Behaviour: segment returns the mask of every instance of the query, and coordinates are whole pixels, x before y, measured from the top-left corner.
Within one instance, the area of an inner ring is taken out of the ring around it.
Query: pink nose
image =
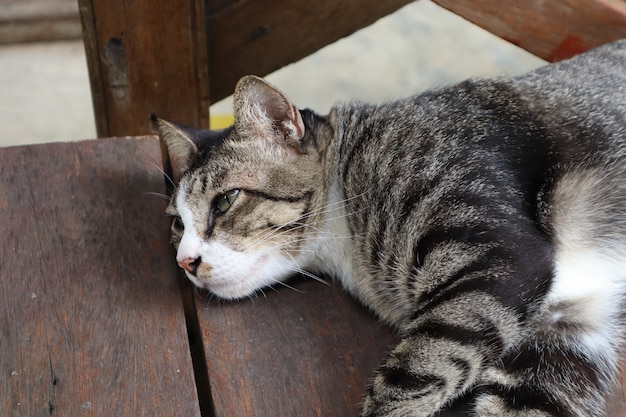
[[[193,275],[195,275],[197,271],[199,265],[201,261],[201,258],[187,258],[177,263],[179,266],[186,271]]]

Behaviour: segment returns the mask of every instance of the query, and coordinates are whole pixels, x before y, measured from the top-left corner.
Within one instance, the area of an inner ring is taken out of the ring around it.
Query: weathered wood
[[[267,289],[264,294],[249,300],[236,302],[214,301],[205,293],[197,292],[195,300],[199,319],[198,328],[202,336],[209,379],[212,399],[212,416],[264,417],[285,416],[313,417],[326,416],[357,417],[370,380],[398,340],[389,328],[385,326],[334,284],[329,286],[313,281],[298,280],[288,284],[294,288],[281,287],[275,292]],[[441,411],[440,417],[467,417],[468,402],[461,402],[452,409]]]
[[[215,417],[238,416],[272,417],[279,416],[356,416],[369,379],[394,341],[391,332],[377,321],[338,288],[313,281],[291,283],[296,291],[282,286],[277,292],[266,290],[265,294],[250,300],[235,302],[209,301],[201,296],[196,297],[199,321],[206,352],[206,360],[214,405]]]
[[[208,127],[209,96],[203,0],[192,0],[184,2],[162,0],[154,1],[121,0],[113,2],[106,0],[79,0],[79,5],[84,35],[98,135],[102,137],[108,136],[145,134],[151,132],[150,117],[153,113],[172,120],[199,127]]]
[[[8,416],[200,416],[177,273],[168,241],[168,222],[163,213],[165,201],[148,193],[164,193],[165,185],[160,168],[161,158],[158,140],[152,137],[63,144],[51,144],[0,149],[0,216],[2,223],[0,282],[0,414]]]
[[[626,0],[562,0],[556,1],[534,0],[433,0],[433,1],[494,34],[550,62],[562,60],[609,42],[626,37]]]
[[[232,94],[235,84],[241,76],[252,74],[263,76],[307,56],[324,46],[344,37],[411,2],[411,0],[349,0],[338,2],[334,0],[319,0],[313,3],[296,0],[246,0],[234,2],[223,0],[208,0],[207,6],[208,14],[207,21],[210,74],[210,95],[213,102]]]

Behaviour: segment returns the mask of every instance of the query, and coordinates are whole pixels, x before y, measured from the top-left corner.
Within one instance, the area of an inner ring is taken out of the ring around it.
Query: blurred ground
[[[406,96],[434,87],[456,82],[469,77],[522,73],[544,64],[541,60],[510,44],[497,38],[426,0],[419,0],[382,19],[368,27],[268,76],[268,80],[286,92],[299,107],[308,107],[322,113],[326,113],[334,102],[356,98],[373,102],[378,102]],[[0,46],[0,146],[94,138],[95,130],[85,56],[82,41],[58,41],[54,42],[10,44]],[[227,98],[211,107],[211,115],[230,115],[232,102]]]

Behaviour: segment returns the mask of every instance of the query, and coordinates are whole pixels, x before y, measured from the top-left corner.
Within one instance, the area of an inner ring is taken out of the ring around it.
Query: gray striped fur
[[[298,111],[284,94],[257,77],[242,78],[235,93],[235,127],[223,132],[197,132],[161,120],[160,133],[186,169],[167,212],[182,218],[172,230],[179,263],[194,259],[196,269],[186,272],[193,282],[225,298],[242,298],[300,271],[330,274],[382,319],[397,328],[402,340],[377,372],[363,406],[362,416],[430,416],[460,398],[470,402],[472,417],[604,416],[604,393],[614,385],[623,332],[623,309],[626,278],[626,41],[621,41],[519,77],[469,81],[379,106],[354,102],[335,106],[324,118],[308,110]],[[231,189],[241,190],[232,207],[223,213],[215,210],[216,199]]]

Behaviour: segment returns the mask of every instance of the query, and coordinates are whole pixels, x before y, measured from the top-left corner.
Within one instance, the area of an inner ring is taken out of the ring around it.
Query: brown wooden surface
[[[210,94],[212,103],[231,94],[238,79],[244,75],[253,74],[263,76],[307,56],[324,46],[344,37],[411,2],[411,0],[346,0],[342,1],[330,0],[318,0],[314,2],[304,2],[300,0],[246,0],[240,1],[208,0],[207,5],[208,14],[207,22],[210,75]]]
[[[562,60],[603,44],[626,37],[626,0],[560,0],[556,1],[536,0],[433,0],[433,1],[498,36],[523,48],[537,56],[551,62]]]
[[[134,139],[113,139],[78,143],[38,145],[0,149],[0,213],[2,236],[0,245],[0,416],[198,416],[199,412],[177,271],[168,242],[168,221],[163,214],[164,200],[145,193],[165,191],[163,176],[158,167],[161,159],[158,141],[154,136]]]
[[[198,127],[208,127],[208,110],[209,106],[207,61],[203,9],[204,0],[177,1],[159,0],[78,0],[84,32],[84,39],[89,69],[98,137],[145,134],[150,133],[150,115],[154,113],[161,117]]]
[[[379,323],[364,309],[335,286],[329,286],[312,280],[292,282],[294,289],[281,287],[249,300],[234,302],[209,301],[202,292],[196,299],[201,332],[205,347],[207,366],[214,404],[215,417],[336,416],[357,416],[368,382],[374,371],[381,363],[394,339],[390,330]]]

